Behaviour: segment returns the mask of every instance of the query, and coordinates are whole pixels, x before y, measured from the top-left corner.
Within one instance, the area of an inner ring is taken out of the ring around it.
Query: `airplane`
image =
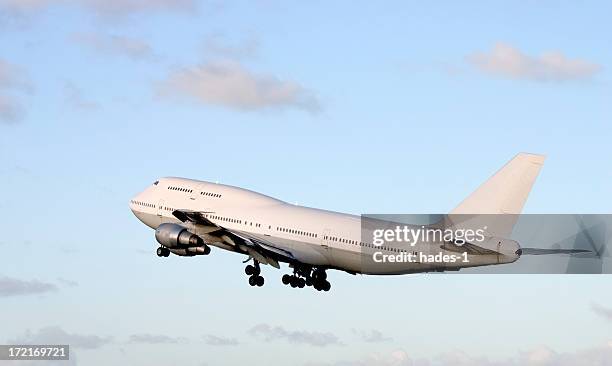
[[[507,238],[523,206],[544,162],[544,155],[519,153],[447,215],[440,225],[456,228],[472,225],[469,220],[452,220],[466,214],[493,214],[511,218],[503,225],[505,230],[487,231],[482,243],[455,243],[453,238],[437,243],[418,242],[410,246],[394,244],[374,245],[364,232],[364,218],[360,216],[295,205],[254,191],[228,185],[176,177],[161,178],[130,200],[129,208],[142,223],[155,230],[155,238],[160,245],[157,249],[157,257],[167,257],[171,254],[187,257],[208,255],[214,247],[249,256],[243,263],[254,261],[245,268],[251,286],[261,287],[264,283],[260,265],[265,264],[280,269],[280,263],[287,263],[294,273],[282,275],[282,283],[295,288],[312,287],[318,291],[330,291],[331,285],[327,278],[327,270],[338,270],[353,274],[382,275],[458,270],[463,268],[513,263],[524,253],[518,243]],[[407,252],[416,255],[420,252],[431,254],[433,249],[439,254],[451,256],[461,253],[461,259],[454,262],[418,261],[407,262],[395,261]],[[376,259],[387,258],[392,262],[381,263]],[[426,226],[412,225],[411,228],[422,228]],[[377,220],[367,222],[378,224]]]

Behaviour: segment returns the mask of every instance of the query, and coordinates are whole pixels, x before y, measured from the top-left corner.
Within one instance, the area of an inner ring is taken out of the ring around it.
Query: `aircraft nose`
[[[142,194],[141,192],[130,199],[128,206],[133,213],[136,211],[137,203]]]
[[[130,199],[128,206],[133,213],[135,209],[134,207],[136,205],[134,204],[135,200],[135,198],[131,198],[133,199]]]

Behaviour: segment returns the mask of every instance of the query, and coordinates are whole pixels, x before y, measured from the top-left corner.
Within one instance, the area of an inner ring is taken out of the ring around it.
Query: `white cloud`
[[[79,283],[75,281],[69,279],[61,278],[61,277],[56,280],[62,285],[68,287],[75,287],[79,286]]]
[[[296,344],[305,344],[313,346],[322,347],[332,345],[341,345],[341,343],[337,336],[331,333],[327,332],[292,331],[287,330],[282,327],[278,326],[273,327],[267,324],[259,324],[252,328],[248,332],[250,335],[263,338],[265,341],[284,340]]]
[[[207,36],[204,41],[204,55],[206,58],[221,59],[227,59],[236,60],[254,57],[258,52],[260,45],[259,41],[255,38],[250,38],[237,42],[231,42],[222,34],[213,35]]]
[[[19,66],[0,59],[0,92],[15,91],[30,93],[33,91],[33,87],[27,75],[26,70]]]
[[[228,338],[212,335],[204,335],[203,338],[206,344],[213,346],[237,346],[239,343],[237,339],[233,338]]]
[[[507,359],[497,360],[491,360],[485,357],[470,355],[462,351],[451,351],[429,359],[417,358],[411,358],[404,350],[398,350],[385,354],[378,353],[367,355],[359,359],[339,361],[331,363],[319,364],[308,363],[305,365],[350,366],[607,366],[612,365],[612,341],[602,346],[570,352],[561,353],[544,346],[535,348],[526,352],[520,352],[515,356]]]
[[[175,96],[186,97],[204,104],[219,105],[224,107],[246,111],[276,108],[295,108],[313,112],[319,111],[320,107],[318,100],[312,93],[297,83],[292,81],[282,80],[274,76],[254,73],[237,62],[211,62],[194,66],[179,69],[171,73],[160,85],[159,92],[160,96]]]
[[[0,12],[11,15],[18,16],[23,16],[39,12],[53,6],[76,6],[84,8],[99,16],[108,17],[119,17],[129,15],[149,12],[168,11],[190,12],[196,9],[196,0],[0,0]]]
[[[0,90],[15,89],[26,91],[31,91],[31,85],[26,76],[24,70],[20,67],[0,59]]]
[[[105,54],[112,54],[124,56],[137,60],[150,59],[154,57],[154,53],[152,47],[146,42],[139,39],[118,35],[112,35],[93,33],[77,33],[72,35],[72,39],[79,44],[90,48],[98,52]]]
[[[165,335],[153,334],[144,333],[142,334],[137,334],[131,335],[129,339],[130,343],[156,344],[175,344],[188,342],[186,338],[178,337],[173,337]]]
[[[596,304],[592,304],[591,307],[594,313],[606,319],[611,320],[612,320],[612,309],[601,306]]]
[[[396,350],[386,354],[382,353],[378,353],[372,354],[368,356],[363,360],[358,361],[354,363],[347,364],[347,366],[351,365],[358,366],[413,366],[413,361],[405,351],[401,350]]]
[[[58,291],[58,289],[56,285],[35,280],[28,281],[7,277],[0,277],[0,297],[8,297],[28,295],[35,295]],[[1,101],[0,99],[0,117],[2,112]]]
[[[329,363],[306,363],[305,366],[414,366],[415,362],[411,358],[404,350],[395,350],[388,353],[374,353],[367,355],[360,359],[340,361]]]
[[[368,331],[363,331],[353,330],[353,333],[357,335],[364,341],[370,343],[377,343],[390,341],[393,339],[392,338],[385,336],[382,332],[378,330],[373,329]]]
[[[0,122],[10,123],[19,121],[24,116],[24,111],[20,103],[12,96],[8,93],[20,92],[30,93],[33,89],[33,88],[25,72],[21,67],[0,59]]]
[[[86,349],[97,349],[111,342],[113,338],[107,337],[102,337],[95,335],[86,335],[73,333],[69,333],[57,326],[43,327],[36,332],[28,331],[23,335],[9,341],[9,343],[16,344],[67,344],[71,347]]]
[[[545,82],[554,81],[560,82],[565,81],[589,79],[601,70],[601,66],[597,64],[584,60],[575,58],[569,58],[562,53],[557,51],[551,51],[545,52],[536,57],[528,55],[516,48],[504,43],[497,43],[490,52],[472,54],[468,57],[468,61],[474,66],[481,71],[492,75],[515,79],[520,79]]]
[[[0,94],[0,122],[7,123],[13,123],[18,121],[22,119],[24,113],[22,108],[20,104],[12,98],[4,95]]]
[[[13,13],[23,13],[28,12],[39,11],[53,4],[65,2],[65,0],[0,0],[0,9]]]
[[[77,2],[82,3],[86,6],[103,15],[122,15],[155,11],[183,11],[185,12],[194,10],[196,5],[196,0],[111,0],[76,0]]]

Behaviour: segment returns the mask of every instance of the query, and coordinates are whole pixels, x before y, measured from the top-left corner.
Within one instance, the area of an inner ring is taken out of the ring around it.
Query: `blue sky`
[[[154,234],[135,219],[126,205],[130,198],[160,176],[181,176],[242,186],[303,205],[353,213],[446,213],[519,150],[546,154],[548,158],[524,211],[531,213],[609,213],[612,190],[611,149],[610,6],[607,2],[452,2],[422,3],[314,2],[223,2],[122,0],[109,3],[99,0],[0,0],[0,161],[2,228],[0,268],[0,341],[66,339],[75,345],[76,363],[90,365],[217,364],[363,364],[400,365],[427,360],[432,364],[458,364],[462,349],[465,364],[485,364],[482,357],[505,364],[545,361],[558,366],[610,355],[612,295],[608,276],[446,276],[356,277],[334,272],[330,294],[290,290],[279,283],[283,271],[265,270],[267,285],[259,290],[248,287],[240,257],[219,251],[206,258],[156,258]]]

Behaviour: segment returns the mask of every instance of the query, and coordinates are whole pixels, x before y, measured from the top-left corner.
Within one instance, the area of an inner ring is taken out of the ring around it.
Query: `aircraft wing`
[[[227,229],[223,229],[228,232],[230,237],[239,247],[241,249],[246,252],[252,257],[258,261],[265,264],[269,264],[277,268],[281,268],[277,261],[293,262],[297,260],[292,253],[282,248],[280,248],[267,241],[263,240],[252,235],[241,232],[237,232]]]
[[[188,210],[176,210],[171,213],[176,217],[176,218],[183,222],[189,221],[196,224],[207,226],[217,226],[204,216],[205,212],[196,211]]]
[[[291,252],[278,247],[267,241],[249,234],[228,229],[218,225],[209,220],[204,216],[205,212],[186,210],[175,210],[172,214],[182,222],[190,222],[197,225],[204,226],[204,230],[207,234],[217,237],[222,241],[237,247],[258,261],[265,264],[269,264],[279,269],[280,267],[278,260],[292,262],[296,260]]]
[[[274,253],[280,256],[288,259],[295,260],[295,258],[291,252],[282,248],[277,247],[266,241],[248,234],[242,233],[239,234],[233,233],[237,236],[246,241],[249,241],[255,245],[259,246],[266,250]]]

